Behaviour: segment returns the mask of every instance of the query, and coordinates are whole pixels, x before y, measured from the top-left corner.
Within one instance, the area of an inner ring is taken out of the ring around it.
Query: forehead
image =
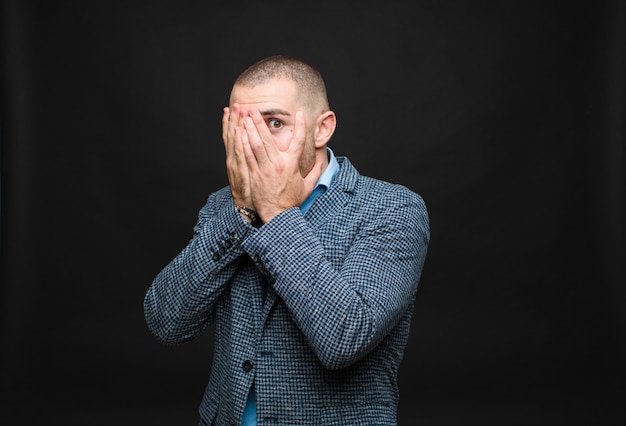
[[[253,86],[249,86],[235,85],[232,90],[230,98],[230,104],[238,103],[245,106],[254,106],[258,107],[267,106],[281,106],[285,108],[294,108],[297,104],[296,87],[294,81],[283,79],[275,79],[267,82]]]

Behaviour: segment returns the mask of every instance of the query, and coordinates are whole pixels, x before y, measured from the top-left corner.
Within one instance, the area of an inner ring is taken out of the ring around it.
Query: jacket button
[[[251,361],[249,360],[245,360],[243,363],[242,367],[245,372],[250,372],[252,369],[253,365]]]

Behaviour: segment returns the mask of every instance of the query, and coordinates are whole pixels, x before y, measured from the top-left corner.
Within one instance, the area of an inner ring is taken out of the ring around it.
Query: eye
[[[277,119],[273,118],[268,120],[268,126],[270,130],[277,130],[283,127],[283,122]]]

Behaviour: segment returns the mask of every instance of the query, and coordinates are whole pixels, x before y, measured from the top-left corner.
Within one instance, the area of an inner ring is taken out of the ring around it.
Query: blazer
[[[398,391],[397,376],[409,332],[417,286],[425,259],[430,236],[428,214],[422,198],[405,187],[360,175],[347,158],[337,157],[340,168],[327,191],[317,199],[304,216],[297,207],[286,210],[259,228],[252,227],[235,209],[229,186],[211,194],[201,210],[190,242],[156,277],[145,295],[144,310],[148,327],[157,339],[165,344],[177,344],[193,340],[214,323],[214,351],[210,377],[199,409],[201,425],[239,425],[250,387],[256,390],[258,425],[392,425],[397,423]]]

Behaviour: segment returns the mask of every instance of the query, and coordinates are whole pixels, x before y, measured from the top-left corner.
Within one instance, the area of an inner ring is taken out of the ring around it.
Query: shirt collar
[[[332,150],[327,147],[328,154],[329,158],[329,163],[327,167],[318,180],[316,186],[316,188],[321,186],[327,189],[329,188],[333,178],[339,170],[339,165],[337,160]]]
[[[339,170],[339,164],[333,152],[327,146],[327,150],[329,157],[329,164],[318,180],[316,186],[312,192],[302,204],[300,207],[301,212],[305,214],[319,196],[325,192],[329,187],[333,179],[334,175],[336,175]]]

